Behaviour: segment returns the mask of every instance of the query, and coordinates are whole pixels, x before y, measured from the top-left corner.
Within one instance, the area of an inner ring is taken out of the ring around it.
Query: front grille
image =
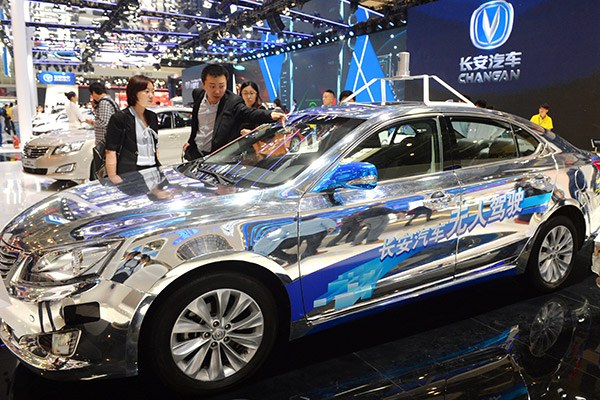
[[[25,146],[24,150],[24,154],[26,158],[33,158],[33,159],[41,157],[45,155],[49,148],[50,147],[44,147],[32,146],[28,144],[28,145]]]
[[[4,243],[0,243],[0,276],[4,279],[12,268],[16,264],[21,252],[17,249],[9,246]]]
[[[48,170],[49,169],[43,168],[35,168],[23,167],[23,170],[28,173],[40,175],[46,175]]]

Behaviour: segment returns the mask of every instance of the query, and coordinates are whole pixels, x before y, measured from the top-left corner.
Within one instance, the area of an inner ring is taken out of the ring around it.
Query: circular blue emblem
[[[42,83],[49,84],[53,83],[54,79],[54,77],[52,73],[44,72],[40,74],[39,78]]]
[[[514,16],[514,10],[511,4],[503,0],[497,0],[484,3],[473,12],[470,23],[470,34],[471,40],[474,46],[480,49],[489,50],[502,46],[508,39],[512,31]]]

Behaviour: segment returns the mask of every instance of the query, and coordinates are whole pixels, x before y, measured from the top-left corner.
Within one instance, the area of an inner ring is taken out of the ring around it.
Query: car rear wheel
[[[249,276],[225,273],[208,275],[191,281],[170,294],[154,313],[149,327],[144,329],[140,354],[143,364],[142,369],[150,369],[167,385],[180,392],[191,394],[205,394],[232,387],[255,373],[267,358],[277,338],[278,324],[276,305],[273,297],[262,283]]]
[[[573,264],[577,247],[578,241],[576,228],[571,220],[565,216],[558,216],[551,219],[542,226],[535,240],[530,257],[527,270],[530,278],[534,286],[543,291],[550,291],[557,288],[567,279],[573,268]]]
[[[568,308],[560,299],[551,299],[542,306],[533,319],[529,328],[523,326],[519,334],[520,339],[517,344],[517,351],[519,355],[519,361],[527,375],[536,379],[542,379],[547,376],[555,375],[571,344],[573,331],[573,321]]]

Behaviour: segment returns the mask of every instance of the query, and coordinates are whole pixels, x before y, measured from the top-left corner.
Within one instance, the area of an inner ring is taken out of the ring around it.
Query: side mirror
[[[594,152],[599,152],[600,150],[600,139],[591,139],[591,144]]]
[[[378,178],[377,169],[373,164],[364,162],[352,162],[347,164],[340,164],[333,170],[329,172],[313,190],[313,192],[321,192],[340,188],[359,189],[372,189],[376,187]]]

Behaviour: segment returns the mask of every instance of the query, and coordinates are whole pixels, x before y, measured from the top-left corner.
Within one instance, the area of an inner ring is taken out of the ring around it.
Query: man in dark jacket
[[[227,89],[228,71],[220,64],[210,64],[203,69],[201,77],[203,89],[195,89],[192,94],[194,101],[192,116],[192,128],[190,137],[183,147],[186,159],[190,160],[198,158],[214,151],[240,136],[240,124],[244,122],[257,123],[265,123],[276,121],[285,120],[285,114],[247,107],[242,98]]]

